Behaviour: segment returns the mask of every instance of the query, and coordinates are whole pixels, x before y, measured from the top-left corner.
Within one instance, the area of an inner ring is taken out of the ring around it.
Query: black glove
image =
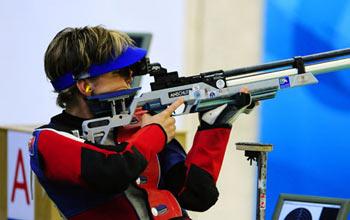
[[[252,102],[251,95],[248,93],[243,93],[241,92],[231,97],[233,101],[232,103],[222,105],[214,109],[204,112],[199,113],[200,124],[200,128],[205,129],[205,128],[222,127],[231,127],[233,123],[242,112],[249,114],[254,107],[256,103]]]

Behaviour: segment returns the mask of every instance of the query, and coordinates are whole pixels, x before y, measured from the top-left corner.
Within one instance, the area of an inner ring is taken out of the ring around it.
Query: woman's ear
[[[76,84],[77,88],[79,89],[80,93],[86,96],[91,96],[92,94],[92,85],[89,81],[85,80],[78,80]]]

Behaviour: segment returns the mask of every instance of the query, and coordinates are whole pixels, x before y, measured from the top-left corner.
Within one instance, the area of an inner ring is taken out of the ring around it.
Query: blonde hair
[[[118,57],[126,46],[133,45],[133,42],[129,36],[122,32],[114,30],[109,30],[101,26],[89,27],[88,26],[81,28],[65,28],[56,35],[50,43],[45,53],[44,64],[47,78],[52,81],[69,72],[75,75],[88,70],[91,65],[103,63],[112,58]],[[79,92],[75,85],[59,93],[56,101],[58,106],[65,108],[69,105],[74,104],[76,96]]]

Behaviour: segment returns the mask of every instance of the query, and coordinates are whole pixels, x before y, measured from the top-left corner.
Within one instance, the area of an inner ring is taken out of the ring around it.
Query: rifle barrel
[[[242,75],[248,73],[271,70],[279,68],[286,68],[291,66],[295,63],[295,59],[294,58],[290,58],[290,59],[281,60],[253,66],[239,68],[231,70],[224,71],[225,76],[228,77]],[[325,59],[332,59],[344,56],[346,56],[350,55],[350,48],[345,48],[347,49],[342,49],[330,51],[303,56],[299,57],[305,62],[310,62],[321,61]],[[305,66],[306,68],[307,70],[307,66]],[[339,59],[342,60],[344,59]]]
[[[288,68],[290,69],[277,70],[268,72],[260,73],[248,73],[244,75],[237,75],[229,77],[226,77],[227,83],[228,86],[241,85],[248,83],[267,80],[294,75],[298,74],[298,70],[295,68]],[[306,72],[310,72],[315,75],[323,73],[345,69],[350,67],[350,58],[343,58],[345,59],[334,60],[321,63],[316,63],[309,65],[305,67]]]
[[[313,64],[305,67],[306,72],[310,72],[314,74],[315,75],[323,73],[341,70],[345,69],[350,68],[350,58],[346,58],[342,59],[330,61],[329,61],[321,63]]]

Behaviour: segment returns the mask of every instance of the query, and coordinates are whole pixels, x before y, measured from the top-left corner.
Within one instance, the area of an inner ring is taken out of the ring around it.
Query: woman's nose
[[[126,78],[126,82],[129,84],[131,84],[131,83],[133,79],[132,74],[133,76],[133,72],[130,68],[129,73],[129,77]]]

